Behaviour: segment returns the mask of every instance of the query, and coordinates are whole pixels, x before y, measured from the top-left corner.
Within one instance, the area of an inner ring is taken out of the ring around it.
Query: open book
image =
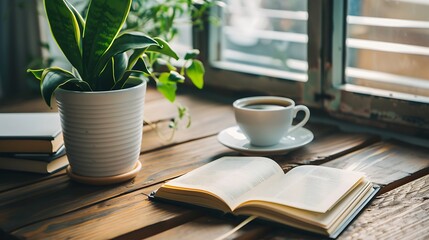
[[[319,166],[297,166],[285,174],[279,165],[273,160],[263,157],[223,157],[166,183],[162,187],[152,194],[153,199],[176,201],[219,210],[237,215],[252,215],[260,218],[277,222],[301,229],[333,237],[338,236],[342,231],[377,192],[378,188],[365,178],[363,173]]]

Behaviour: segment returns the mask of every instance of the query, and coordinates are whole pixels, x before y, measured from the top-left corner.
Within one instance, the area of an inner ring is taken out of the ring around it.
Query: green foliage
[[[220,3],[215,0],[156,0],[158,1],[150,0],[133,0],[129,17],[127,18],[126,25],[126,29],[142,30],[151,36],[157,36],[169,41],[173,40],[176,36],[178,32],[178,21],[185,19],[189,19],[185,21],[191,21],[191,24],[200,28],[203,28],[203,16],[210,7]]]
[[[203,18],[209,8],[220,3],[216,0],[159,0],[155,1],[151,0],[133,0],[129,16],[126,21],[125,29],[142,31],[151,36],[155,36],[160,38],[154,38],[159,45],[168,46],[165,41],[169,42],[177,36],[179,24],[188,23],[199,28],[203,28]],[[176,84],[183,82],[185,76],[187,76],[197,88],[202,89],[204,80],[204,66],[197,58],[199,54],[199,49],[191,49],[184,57],[180,59],[183,64],[179,70],[170,61],[170,57],[176,59],[174,56],[162,55],[157,53],[164,53],[161,51],[148,53],[146,59],[147,65],[153,67],[161,62],[161,65],[167,67],[170,73],[156,73],[159,68],[152,69],[151,77],[157,81],[157,88],[169,101],[174,101],[177,88]],[[157,48],[157,46],[152,46],[146,51],[149,52]],[[183,75],[179,79],[175,79],[177,74]]]
[[[142,78],[153,78],[157,83],[158,89],[169,101],[174,101],[177,87],[176,83],[183,82],[184,77],[171,68],[170,72],[160,73],[154,72],[154,66],[160,58],[173,59],[179,58],[167,42],[175,34],[168,36],[167,41],[162,39],[162,34],[153,34],[154,38],[133,29],[124,26],[131,9],[132,0],[92,0],[89,5],[86,18],[82,17],[78,11],[66,0],[44,0],[45,9],[51,31],[53,36],[64,55],[74,68],[69,71],[56,67],[35,70],[29,69],[28,71],[41,81],[41,92],[46,103],[50,106],[51,99],[56,89],[60,88],[83,91],[105,91],[127,87],[141,82]],[[140,9],[152,9],[153,4],[148,3]],[[159,16],[151,16],[156,23]],[[171,27],[171,24],[161,23],[165,27]],[[185,64],[180,73],[184,73]]]

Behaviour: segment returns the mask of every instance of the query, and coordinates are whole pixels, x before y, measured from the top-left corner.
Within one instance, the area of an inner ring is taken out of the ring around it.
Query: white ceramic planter
[[[144,99],[146,91],[146,82],[131,88],[112,91],[90,92],[68,91],[69,90],[58,89],[55,94],[60,115],[66,150],[70,165],[74,174],[82,176],[93,177],[104,177],[115,176],[127,173],[134,169],[139,158],[142,138],[143,114]]]

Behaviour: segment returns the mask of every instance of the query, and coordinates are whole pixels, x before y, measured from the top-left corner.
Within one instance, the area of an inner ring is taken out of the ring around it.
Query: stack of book
[[[42,173],[52,173],[61,169],[68,165],[68,160],[65,151],[59,116],[59,113],[0,113],[0,169],[31,172]]]

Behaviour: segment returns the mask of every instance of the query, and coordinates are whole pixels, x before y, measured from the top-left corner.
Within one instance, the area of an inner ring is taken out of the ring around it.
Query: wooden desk
[[[235,124],[230,100],[218,101],[205,94],[197,97],[184,95],[179,98],[180,103],[188,106],[192,115],[192,128],[179,131],[172,142],[163,142],[150,127],[145,127],[142,153],[140,158],[143,168],[137,177],[131,181],[111,186],[88,186],[71,181],[64,170],[51,175],[43,175],[6,171],[0,171],[0,239],[16,238],[31,239],[137,239],[145,238],[164,239],[213,239],[234,228],[241,220],[226,216],[217,216],[204,211],[167,204],[148,201],[147,195],[165,181],[174,178],[221,156],[240,155],[217,142],[216,136],[219,131]],[[380,239],[429,239],[429,149],[406,144],[395,140],[384,140],[374,135],[345,132],[333,126],[312,122],[305,126],[314,132],[315,138],[311,143],[286,155],[272,157],[285,169],[295,164],[319,164],[341,168],[350,168],[364,172],[375,182],[381,185],[382,189],[376,198],[339,238]],[[270,223],[252,222],[231,236],[231,238],[248,239],[309,238],[319,240],[319,236]],[[153,90],[149,90],[145,108],[145,118],[153,122],[169,119],[176,114],[175,107],[169,103]],[[0,112],[21,111],[46,111],[42,100],[0,108]]]

